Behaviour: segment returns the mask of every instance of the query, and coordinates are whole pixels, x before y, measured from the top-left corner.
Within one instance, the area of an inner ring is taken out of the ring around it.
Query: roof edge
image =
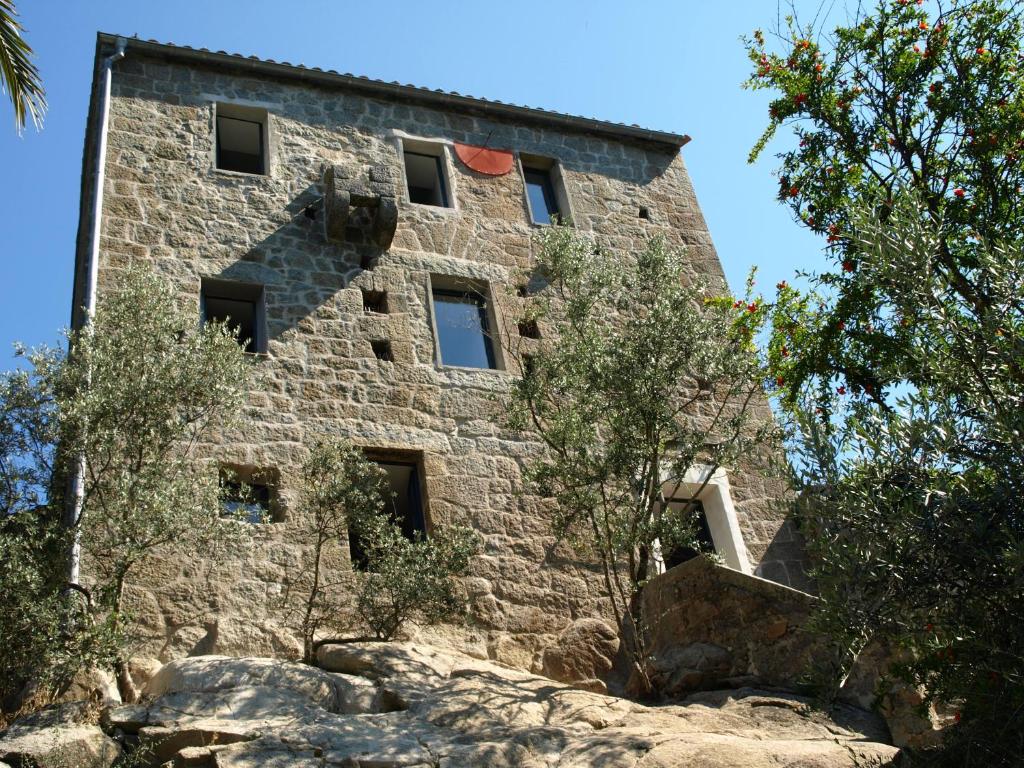
[[[512,118],[533,123],[652,145],[669,152],[677,152],[691,140],[688,136],[539,109],[483,99],[451,92],[389,82],[314,68],[218,51],[212,51],[101,32],[97,34],[98,54],[105,44],[113,45],[119,37],[127,41],[127,49],[167,59],[203,63],[280,78],[304,81],[332,87],[346,88],[373,96],[417,102],[426,105]]]

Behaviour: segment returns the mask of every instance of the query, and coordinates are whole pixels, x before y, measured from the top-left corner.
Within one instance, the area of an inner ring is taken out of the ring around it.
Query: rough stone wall
[[[724,277],[681,156],[610,140],[372,98],[295,81],[259,79],[244,73],[146,58],[130,50],[113,77],[99,291],[109,290],[124,267],[144,262],[174,282],[184,303],[198,308],[201,277],[213,277],[264,284],[268,344],[258,366],[261,382],[250,394],[247,425],[203,449],[219,462],[279,470],[285,521],[260,527],[247,551],[215,559],[170,558],[150,563],[133,585],[133,602],[144,639],[138,652],[167,659],[195,652],[292,654],[296,645],[271,608],[302,548],[287,520],[296,498],[296,477],[307,448],[318,433],[343,434],[364,447],[422,452],[429,520],[435,526],[456,522],[476,528],[485,543],[468,579],[476,641],[493,658],[537,669],[543,648],[575,618],[605,615],[597,571],[564,552],[555,552],[538,499],[521,496],[521,470],[536,445],[502,428],[499,401],[518,363],[508,359],[505,371],[441,368],[436,365],[427,289],[431,273],[488,283],[501,345],[515,332],[518,299],[511,288],[531,263],[531,226],[520,172],[492,178],[470,171],[448,152],[454,210],[406,203],[395,134],[502,147],[559,160],[576,224],[613,248],[634,249],[655,233],[688,248],[694,273],[721,282]],[[390,167],[398,185],[399,221],[393,244],[383,255],[367,247],[327,242],[322,224],[302,212],[319,198],[322,168],[330,163],[366,174],[371,165]],[[729,470],[732,493],[752,564],[769,577],[803,587],[799,551],[773,502],[784,494],[782,481],[761,475],[762,461]],[[214,169],[213,104],[220,100],[263,104],[270,112],[272,143],[270,175],[257,177]],[[387,291],[389,315],[364,314],[360,288]],[[369,345],[373,339],[390,339],[395,362],[378,362]],[[638,218],[639,206],[649,209],[650,220]]]

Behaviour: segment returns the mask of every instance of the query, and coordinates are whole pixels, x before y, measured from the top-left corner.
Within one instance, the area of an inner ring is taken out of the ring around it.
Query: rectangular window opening
[[[446,185],[442,156],[404,150],[404,160],[409,202],[439,207],[450,207],[448,191]]]
[[[638,218],[645,220],[650,220],[650,213],[648,207],[640,207],[638,213]]]
[[[715,553],[716,550],[702,501],[694,499],[669,499],[668,504],[669,510],[676,514],[688,514],[695,520],[697,529],[697,547],[677,546],[663,550],[664,565],[666,570],[688,561],[704,553]]]
[[[426,518],[420,479],[419,462],[375,460],[376,464],[386,472],[387,476],[389,498],[385,499],[385,510],[392,522],[400,527],[403,535],[412,542],[427,536]],[[349,548],[351,560],[354,569],[364,571],[369,569],[368,557],[357,531],[349,527]]]
[[[218,104],[216,108],[216,165],[218,169],[250,174],[263,175],[267,174],[267,114],[265,110],[228,104]]]
[[[222,518],[237,520],[251,524],[262,524],[280,521],[276,499],[277,473],[272,470],[225,466],[221,467],[219,480],[220,492],[220,514]]]
[[[524,178],[531,219],[534,224],[546,225],[565,218],[560,206],[553,178],[554,166],[543,167],[525,159],[523,165]]]
[[[388,314],[387,292],[380,291],[361,289],[362,293],[363,309],[365,313]]]
[[[497,369],[497,364],[491,334],[487,302],[481,292],[471,289],[449,289],[433,288],[432,293],[440,363],[445,366]]]
[[[203,279],[201,290],[201,315],[203,323],[218,322],[225,323],[236,335],[246,352],[253,353],[265,352],[265,344],[263,286],[213,279]]]
[[[390,341],[386,340],[372,340],[371,345],[372,349],[376,358],[381,361],[394,362],[394,358]]]

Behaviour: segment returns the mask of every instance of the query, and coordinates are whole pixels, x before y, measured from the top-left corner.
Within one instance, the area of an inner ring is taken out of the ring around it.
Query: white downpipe
[[[127,41],[124,37],[118,37],[115,52],[103,61],[100,127],[96,153],[96,169],[94,177],[92,222],[88,268],[85,292],[85,317],[83,329],[90,324],[95,313],[99,265],[99,258],[105,178],[105,165],[111,94],[113,64],[124,57]],[[85,482],[85,455],[79,455],[76,462],[76,469],[72,484],[73,503],[67,522],[75,531],[68,562],[68,583],[74,586],[80,586],[81,545],[78,524],[81,517],[84,502]]]

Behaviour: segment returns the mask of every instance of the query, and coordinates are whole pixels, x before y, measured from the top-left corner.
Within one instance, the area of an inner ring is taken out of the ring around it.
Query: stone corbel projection
[[[368,225],[362,224],[367,230],[364,235],[367,240],[383,250],[390,248],[397,226],[398,214],[391,169],[386,166],[371,166],[368,183],[355,178],[350,170],[340,165],[325,166],[323,177],[324,195],[324,232],[329,241],[346,242],[349,227],[354,226],[355,217],[350,215],[353,208],[367,208],[370,214]]]

